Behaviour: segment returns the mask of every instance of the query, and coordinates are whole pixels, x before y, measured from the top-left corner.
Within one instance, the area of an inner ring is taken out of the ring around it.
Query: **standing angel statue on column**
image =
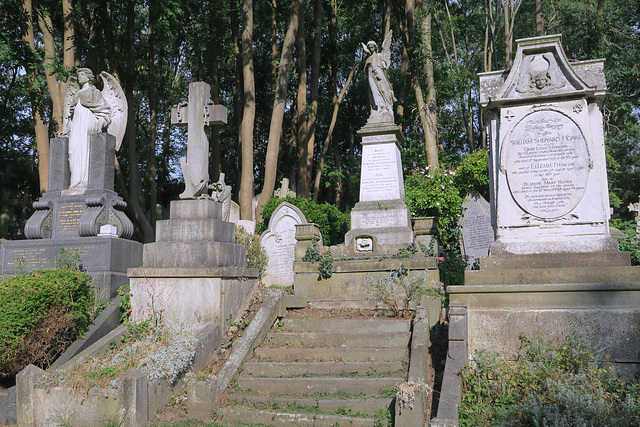
[[[367,44],[361,43],[365,53],[369,55],[366,60],[365,67],[368,73],[369,91],[369,95],[371,107],[371,112],[367,123],[379,123],[394,122],[393,107],[393,103],[396,99],[387,74],[387,70],[390,64],[390,47],[392,35],[392,31],[389,31],[382,44],[382,52],[378,52],[378,45],[373,41],[369,41]]]
[[[67,81],[64,103],[63,130],[59,136],[69,136],[69,149],[70,189],[82,193],[88,187],[89,171],[89,156],[91,135],[105,131],[116,137],[116,151],[120,147],[126,127],[127,117],[127,103],[122,89],[115,77],[105,71],[100,74],[103,82],[103,91],[98,90],[95,86],[96,80],[92,71],[87,68],[78,68],[76,72],[77,76],[71,76]]]

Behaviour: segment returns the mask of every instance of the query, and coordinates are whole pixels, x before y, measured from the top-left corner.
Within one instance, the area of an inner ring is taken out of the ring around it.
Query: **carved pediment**
[[[579,95],[594,97],[604,96],[605,87],[600,87],[598,78],[591,78],[590,73],[602,74],[604,60],[588,61],[570,63],[563,50],[560,41],[561,35],[551,35],[517,40],[517,51],[512,68],[506,76],[497,72],[480,74],[481,103],[485,106],[491,103],[499,103],[511,101],[521,102],[529,100],[562,96]]]

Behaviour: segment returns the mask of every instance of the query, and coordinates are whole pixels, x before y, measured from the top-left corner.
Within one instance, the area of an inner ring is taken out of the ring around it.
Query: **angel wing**
[[[103,86],[102,94],[105,100],[111,106],[111,123],[107,129],[107,133],[114,135],[116,139],[116,152],[120,148],[126,128],[128,115],[128,106],[125,95],[117,79],[112,75],[104,71],[100,73],[103,82]]]
[[[392,37],[392,30],[390,30],[384,40],[382,44],[382,49],[381,53],[387,65],[390,64],[391,56],[391,49],[390,49]]]
[[[370,50],[368,48],[364,43],[360,42],[365,53],[367,54],[371,54]]]
[[[76,76],[70,76],[66,83],[66,87],[64,99],[63,104],[63,118],[62,127],[58,135],[61,136],[67,136],[70,131],[73,114],[73,107],[75,94],[80,90],[79,86],[78,81]]]

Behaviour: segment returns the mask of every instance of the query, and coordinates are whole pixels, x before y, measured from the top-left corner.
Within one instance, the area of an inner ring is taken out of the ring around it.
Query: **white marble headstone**
[[[269,221],[268,229],[262,235],[260,242],[267,254],[269,259],[266,273],[263,279],[265,286],[276,285],[281,285],[288,286],[294,283],[293,263],[295,258],[295,225],[300,224],[307,223],[307,220],[303,213],[295,206],[287,202],[282,202],[274,211]]]

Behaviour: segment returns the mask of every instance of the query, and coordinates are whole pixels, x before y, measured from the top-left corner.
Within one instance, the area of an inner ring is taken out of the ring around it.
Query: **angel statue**
[[[100,73],[103,83],[103,91],[98,90],[95,86],[96,80],[92,71],[87,68],[78,68],[76,72],[77,76],[71,76],[67,81],[64,103],[63,122],[61,136],[69,136],[69,158],[70,180],[69,189],[81,193],[88,187],[89,171],[89,147],[91,135],[105,131],[116,137],[116,151],[122,143],[127,121],[127,102],[123,91],[118,81],[111,74],[104,72]]]
[[[382,52],[378,52],[378,45],[373,41],[369,41],[367,44],[361,43],[365,53],[369,55],[365,64],[365,68],[368,73],[369,89],[369,95],[371,107],[371,112],[367,123],[375,123],[394,122],[393,109],[393,102],[396,101],[387,73],[387,69],[390,64],[390,47],[392,35],[392,31],[389,31],[382,44]]]

